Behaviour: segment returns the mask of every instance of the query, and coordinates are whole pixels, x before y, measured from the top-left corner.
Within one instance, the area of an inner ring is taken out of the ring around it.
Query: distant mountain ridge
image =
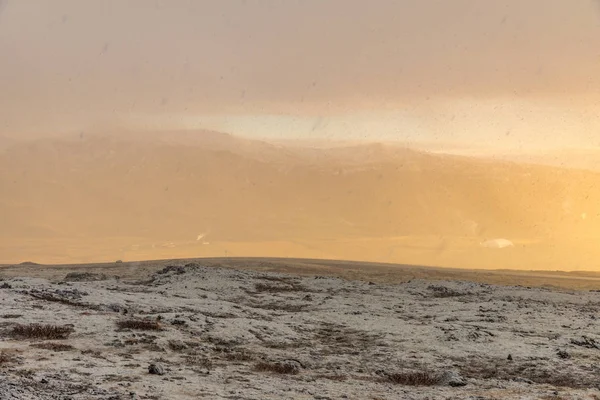
[[[600,174],[588,172],[438,154],[374,144],[321,149],[276,145],[214,132],[177,133],[156,132],[118,135],[89,135],[68,139],[50,139],[14,144],[0,156],[0,237],[30,239],[136,237],[157,240],[194,240],[201,234],[206,234],[206,241],[248,241],[429,236],[488,238],[526,238],[547,237],[592,238],[600,232]]]

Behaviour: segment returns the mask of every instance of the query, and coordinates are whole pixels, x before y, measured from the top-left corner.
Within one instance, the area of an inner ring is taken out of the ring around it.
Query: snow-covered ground
[[[0,399],[390,399],[600,399],[600,292],[500,286],[469,282],[415,280],[397,284],[384,284],[322,276],[303,276],[203,266],[199,263],[172,262],[164,268],[136,279],[118,279],[90,274],[74,275],[59,280],[36,277],[5,277],[0,292]],[[67,339],[33,339],[16,335],[15,325],[46,324],[65,326],[73,331]],[[139,321],[141,330],[119,327],[118,322]]]

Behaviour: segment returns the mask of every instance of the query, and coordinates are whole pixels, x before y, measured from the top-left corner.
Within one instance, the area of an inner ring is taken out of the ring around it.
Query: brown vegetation
[[[418,371],[414,372],[400,372],[385,374],[384,380],[391,383],[400,385],[411,386],[434,386],[440,384],[441,379],[439,375],[428,371]]]
[[[239,361],[237,362],[251,361],[255,359],[255,356],[245,351],[237,352],[231,352],[226,354],[225,358],[229,361]]]
[[[19,318],[23,316],[22,314],[5,314],[1,316],[1,318],[6,319],[15,319]]]
[[[574,374],[566,370],[560,370],[556,368],[540,368],[540,364],[534,360],[530,360],[525,362],[516,362],[505,360],[482,360],[465,363],[460,369],[463,376],[470,378],[481,379],[493,379],[522,381],[540,384],[546,384],[558,387],[578,388],[595,387],[597,381],[588,379],[585,375]]]
[[[15,358],[9,354],[5,352],[0,352],[0,366],[8,364],[14,362]]]
[[[293,364],[289,363],[275,362],[267,362],[263,361],[255,364],[254,369],[260,372],[270,372],[280,374],[297,374],[299,371],[297,367]]]
[[[185,361],[187,365],[192,366],[196,366],[210,371],[213,367],[213,365],[212,360],[206,357],[201,356],[197,356],[193,355],[195,356],[189,356],[185,357]]]
[[[432,297],[437,298],[445,298],[458,297],[465,296],[473,294],[469,292],[462,292],[443,286],[435,285],[431,285],[427,288],[432,291]]]
[[[122,330],[135,330],[154,331],[158,331],[163,330],[162,325],[157,321],[143,319],[145,320],[135,319],[131,319],[127,320],[121,320],[116,323],[117,327]]]
[[[39,343],[33,344],[30,346],[42,349],[49,350],[56,352],[61,352],[74,350],[75,348],[72,346],[67,344],[50,342],[45,342],[47,343]]]
[[[39,324],[31,324],[27,325],[15,325],[10,332],[10,336],[15,338],[36,339],[67,339],[74,330],[72,326],[64,326],[45,324],[47,325]]]
[[[282,284],[258,283],[255,284],[255,288],[256,292],[280,293],[291,292],[295,292],[308,291],[308,289],[301,285],[286,282]]]

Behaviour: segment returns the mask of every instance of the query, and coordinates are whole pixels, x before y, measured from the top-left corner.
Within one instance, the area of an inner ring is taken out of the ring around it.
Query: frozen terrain
[[[318,275],[307,276],[209,266],[199,262],[173,261],[156,267],[136,270],[134,266],[116,264],[103,275],[96,269],[65,272],[60,276],[41,267],[23,266],[26,277],[0,269],[0,399],[375,399],[600,399],[600,291],[499,286],[461,281],[415,279],[388,284]]]

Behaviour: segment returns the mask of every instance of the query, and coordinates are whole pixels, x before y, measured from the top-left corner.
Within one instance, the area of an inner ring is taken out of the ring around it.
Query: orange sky
[[[541,145],[551,135],[556,145],[599,145],[600,118],[596,115],[600,99],[600,5],[594,0],[567,1],[563,0],[380,0],[368,3],[361,0],[251,1],[218,1],[80,0],[28,1],[4,0],[0,16],[0,136],[87,129],[93,124],[134,123],[172,127],[209,127],[258,136],[342,138],[346,135],[376,139],[471,141],[476,138],[506,146]],[[329,126],[312,129],[318,119],[330,120]]]

